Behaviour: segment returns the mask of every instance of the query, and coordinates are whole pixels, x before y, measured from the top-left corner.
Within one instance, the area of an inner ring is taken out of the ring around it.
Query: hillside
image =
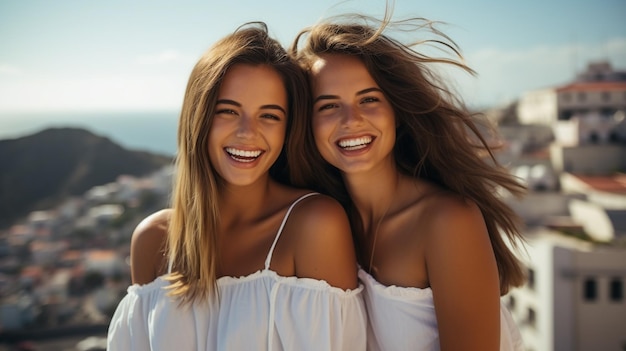
[[[80,195],[92,187],[113,181],[120,175],[125,174],[137,176],[146,175],[172,162],[172,158],[145,152],[128,150],[103,137],[97,136],[86,130],[73,128],[51,128],[32,135],[10,140],[0,140],[0,228],[5,228],[21,217],[33,210],[50,208],[69,195]]]

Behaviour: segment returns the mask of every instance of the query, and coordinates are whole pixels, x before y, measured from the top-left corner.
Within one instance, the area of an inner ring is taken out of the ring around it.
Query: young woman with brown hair
[[[506,242],[516,243],[520,237],[515,214],[497,194],[504,189],[518,195],[525,189],[504,169],[497,166],[471,115],[459,99],[446,88],[433,69],[436,64],[449,64],[471,72],[463,63],[453,42],[422,18],[393,22],[386,16],[381,22],[363,15],[337,17],[303,30],[294,41],[291,52],[309,73],[313,94],[313,106],[306,146],[310,161],[318,171],[309,175],[307,184],[340,200],[350,215],[369,317],[368,350],[522,350],[520,335],[507,310],[501,305],[500,296],[524,281],[524,269]],[[451,50],[453,57],[433,58],[418,50],[429,45]],[[417,43],[404,43],[389,34],[393,28],[404,38],[428,33],[434,35]]]

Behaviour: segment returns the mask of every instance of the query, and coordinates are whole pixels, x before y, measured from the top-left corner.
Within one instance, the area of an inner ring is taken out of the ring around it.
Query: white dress
[[[367,315],[362,297],[363,286],[347,291],[331,286],[325,281],[306,278],[280,276],[269,268],[273,251],[292,208],[302,199],[312,194],[307,194],[294,202],[288,210],[267,256],[264,269],[240,278],[222,277],[217,280],[220,298],[219,303],[203,301],[180,307],[177,300],[168,296],[165,288],[169,283],[161,277],[143,286],[133,285],[118,306],[108,329],[108,350],[162,350],[166,351],[209,350],[365,350],[366,342]]]
[[[438,329],[433,300],[432,290],[428,288],[421,289],[382,285],[364,270],[359,269],[359,279],[365,288],[364,297],[368,314],[367,349],[373,351],[390,351],[403,350],[436,351],[440,350]],[[508,310],[501,302],[500,315],[501,324],[500,333],[500,351],[524,351],[522,339],[518,329]]]

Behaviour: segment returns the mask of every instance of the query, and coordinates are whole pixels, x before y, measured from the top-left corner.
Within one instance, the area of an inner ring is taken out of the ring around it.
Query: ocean
[[[88,130],[97,135],[107,137],[116,143],[128,149],[147,151],[172,157],[176,152],[176,141],[178,118],[178,111],[162,112],[129,112],[125,113],[115,112],[59,113],[0,113],[0,139],[11,139],[36,133],[44,129],[54,127],[76,127]]]

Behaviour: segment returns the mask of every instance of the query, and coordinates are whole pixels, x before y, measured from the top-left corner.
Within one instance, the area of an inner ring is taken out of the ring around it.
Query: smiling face
[[[210,161],[219,176],[229,184],[242,186],[251,184],[260,179],[268,177],[268,171],[280,154],[284,143],[287,123],[287,93],[280,75],[268,66],[243,64],[236,64],[229,68],[224,77],[218,95],[214,118],[209,133],[208,145]]]
[[[368,171],[384,165],[393,165],[393,148],[395,144],[395,119],[392,107],[362,62],[357,58],[345,55],[322,55],[313,65],[311,72],[314,104],[313,109],[313,131],[317,148],[325,160],[347,174]]]

